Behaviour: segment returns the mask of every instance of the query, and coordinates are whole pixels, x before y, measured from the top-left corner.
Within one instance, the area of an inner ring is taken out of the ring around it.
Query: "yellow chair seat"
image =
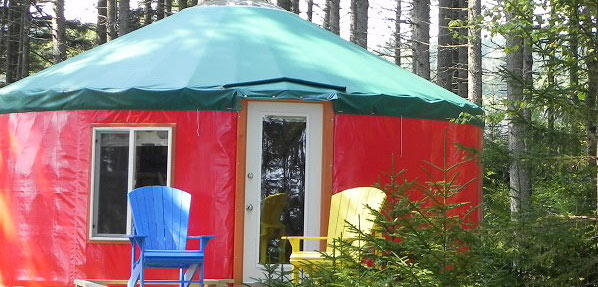
[[[357,236],[348,228],[348,223],[359,228],[362,233],[370,233],[375,217],[366,206],[380,211],[387,195],[382,191],[376,188],[370,187],[359,187],[340,192],[332,196],[331,201],[330,212],[327,237],[312,237],[286,236],[280,238],[289,240],[292,248],[292,253],[290,257],[290,262],[293,268],[292,276],[295,283],[298,283],[299,277],[299,271],[305,264],[318,264],[326,262],[326,258],[324,258],[320,252],[301,250],[301,241],[306,240],[318,240],[341,239],[351,243],[355,246],[359,246],[363,243],[358,240],[348,240],[351,238],[356,239]],[[329,241],[325,253],[330,254],[334,251]]]

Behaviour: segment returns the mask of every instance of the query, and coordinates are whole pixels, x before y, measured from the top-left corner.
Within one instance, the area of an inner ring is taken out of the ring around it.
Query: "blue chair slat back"
[[[188,226],[191,195],[181,190],[174,188],[162,186],[146,186],[134,190],[129,193],[129,199],[134,220],[135,234],[147,236],[145,240],[146,249],[165,250],[185,250],[186,248]]]

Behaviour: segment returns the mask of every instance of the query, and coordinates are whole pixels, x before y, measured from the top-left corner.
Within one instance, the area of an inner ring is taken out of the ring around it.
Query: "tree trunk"
[[[66,26],[64,12],[64,0],[54,0],[54,11],[55,15],[52,19],[53,41],[53,60],[55,64],[65,60],[66,58]]]
[[[450,21],[452,21],[454,12],[452,8],[452,4],[455,0],[439,0],[438,27],[438,45],[437,68],[437,76],[436,83],[440,86],[450,91],[454,91],[453,86],[453,79],[455,64],[453,61],[454,43],[449,26]]]
[[[171,15],[172,13],[172,0],[164,0],[165,2],[165,17],[167,17]]]
[[[299,0],[292,0],[292,12],[296,14],[300,14],[300,5]]]
[[[292,11],[292,1],[290,0],[278,0],[277,3],[277,5],[283,9],[288,11]]]
[[[329,0],[330,2],[330,31],[338,35],[340,35],[340,0]]]
[[[588,80],[587,85],[588,85],[587,89],[588,115],[587,121],[588,123],[589,166],[595,169],[598,165],[598,149],[597,145],[598,141],[597,129],[598,117],[597,105],[598,99],[598,54],[595,49],[598,49],[598,44],[593,41],[593,51],[588,53],[585,58],[585,62],[587,67]],[[598,31],[598,13],[594,17],[594,27],[589,28],[588,31]],[[588,7],[584,7],[584,11],[587,15],[587,19],[592,19],[591,11],[595,11]],[[596,207],[596,211],[598,214],[598,184],[595,187],[595,194],[597,206]],[[594,183],[598,183],[598,179],[594,179]]]
[[[6,51],[7,37],[7,33],[6,29],[0,29],[0,58],[2,61],[0,67],[0,73],[5,72],[6,68]],[[0,19],[2,27],[8,27],[8,0],[0,0],[2,2],[0,2],[2,7],[0,13]]]
[[[118,18],[119,22],[118,35],[119,37],[124,35],[130,32],[130,16],[129,18],[130,10],[130,0],[118,0],[119,12]]]
[[[164,18],[165,11],[164,8],[164,0],[158,0],[157,5],[156,13],[157,15],[157,20],[160,20]]]
[[[150,0],[146,0],[144,3],[144,25],[146,26],[152,23],[153,16],[152,1]]]
[[[19,56],[20,56],[18,78],[21,79],[29,76],[30,64],[30,45],[29,32],[31,28],[31,24],[32,18],[29,8],[31,4],[30,0],[23,0],[22,21],[21,28]]]
[[[482,72],[481,39],[481,31],[479,22],[481,15],[481,0],[469,0],[468,5],[468,20],[469,24],[468,35],[468,39],[469,43],[468,48],[468,82],[467,80],[468,88],[468,99],[470,100],[480,107],[483,105],[482,90]]]
[[[352,15],[351,30],[350,40],[354,43],[366,49],[367,49],[368,20],[369,0],[351,0],[351,11]]]
[[[179,10],[180,11],[187,8],[188,6],[187,0],[178,0]]]
[[[515,220],[519,219],[521,215],[529,210],[530,178],[524,159],[526,152],[526,147],[524,139],[526,135],[526,131],[523,112],[521,105],[523,98],[523,86],[521,83],[523,79],[524,53],[523,48],[523,39],[518,35],[506,35],[507,39],[506,44],[506,48],[515,49],[506,55],[507,70],[510,76],[507,80],[507,96],[508,104],[507,108],[509,125],[508,128],[508,134],[509,150],[512,158],[509,170],[510,180],[509,184],[510,188],[510,200],[511,218]],[[511,14],[507,14],[507,22],[515,20]]]
[[[110,41],[117,38],[118,37],[116,29],[117,13],[116,0],[107,0],[107,29],[108,31],[107,36],[107,40]]]
[[[21,30],[20,26],[21,20],[21,15],[22,7],[21,3],[17,2],[11,2],[8,8],[8,19],[6,51],[6,82],[9,84],[15,82],[17,78],[18,71],[19,38]]]
[[[307,7],[307,13],[308,21],[312,22],[313,20],[313,8],[314,4],[313,0],[308,0]]]
[[[97,43],[99,45],[103,44],[107,42],[107,25],[106,27],[107,21],[107,1],[105,0],[98,0],[97,5],[98,5],[97,10],[98,14],[96,27]]]
[[[429,47],[430,38],[429,34],[430,22],[430,0],[414,0],[413,5],[413,18],[412,31],[413,43],[412,47],[413,63],[413,72],[418,75],[428,80],[430,79],[430,70]]]
[[[394,45],[395,45],[394,50],[394,60],[396,65],[399,66],[401,65],[401,23],[402,9],[401,4],[402,6],[402,0],[396,0],[395,17],[395,24]]]
[[[191,7],[198,5],[198,0],[191,0]]]
[[[463,98],[468,98],[468,57],[467,38],[468,32],[466,28],[460,26],[459,31],[460,38],[454,42],[456,42],[459,44],[458,48],[458,58],[456,70],[457,78],[456,85],[457,83],[457,94]],[[459,8],[457,11],[458,19],[463,23],[467,22],[468,14],[467,10],[468,0],[459,0]]]

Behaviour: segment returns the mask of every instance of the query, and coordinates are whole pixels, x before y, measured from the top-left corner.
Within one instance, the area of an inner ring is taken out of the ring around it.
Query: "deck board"
[[[77,287],[105,287],[108,285],[126,285],[128,280],[112,279],[75,279],[73,284]],[[234,280],[230,279],[205,279],[203,284],[207,287],[210,287],[247,286],[243,284],[234,284]],[[169,283],[154,282],[150,283],[144,283],[147,285],[179,285],[176,283]],[[198,282],[190,285],[193,286],[199,286]]]

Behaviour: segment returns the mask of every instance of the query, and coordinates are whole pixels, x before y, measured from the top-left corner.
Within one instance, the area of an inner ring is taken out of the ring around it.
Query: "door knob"
[[[248,211],[252,211],[253,209],[253,205],[252,204],[248,204],[246,207],[247,212]]]
[[[252,179],[254,175],[252,174],[254,173],[248,173],[247,176],[249,179]]]

